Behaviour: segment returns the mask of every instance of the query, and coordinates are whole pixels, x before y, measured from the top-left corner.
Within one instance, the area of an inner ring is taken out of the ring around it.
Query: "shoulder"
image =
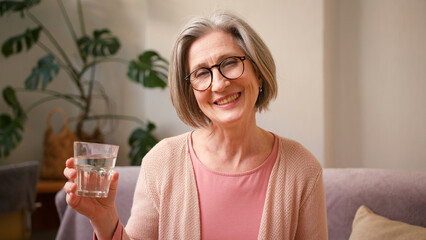
[[[188,168],[188,159],[186,151],[187,147],[186,138],[187,140],[187,133],[164,139],[155,145],[145,156],[142,161],[138,181],[139,189],[142,189],[141,200],[146,194],[152,201],[157,209],[159,206],[163,192],[167,193],[169,197],[172,186],[175,188],[181,189],[183,184],[184,173]]]
[[[314,155],[305,147],[300,143],[294,140],[287,138],[278,136],[279,142],[279,155],[282,160],[285,160],[286,165],[289,167],[308,168],[312,168],[321,170],[322,168],[320,164]]]
[[[169,197],[173,196],[177,197],[186,188],[184,187],[189,185],[187,184],[189,176],[191,176],[192,166],[188,151],[187,137],[189,133],[185,133],[174,137],[164,139],[151,149],[149,153],[142,159],[140,178],[147,190],[147,194],[157,203],[159,203],[162,197]]]
[[[284,186],[291,187],[293,196],[300,201],[302,205],[309,197],[313,191],[315,189],[322,186],[322,166],[311,152],[300,143],[294,140],[282,137],[279,137],[279,150],[276,165],[275,178],[276,176],[278,182]]]
[[[148,168],[166,166],[171,164],[177,161],[171,161],[179,158],[183,159],[187,151],[187,138],[189,133],[185,133],[180,135],[168,138],[163,139],[152,148],[145,156],[142,161],[142,168]]]
[[[147,179],[154,179],[169,178],[177,172],[175,171],[183,171],[185,167],[185,163],[187,159],[188,155],[187,141],[187,137],[189,133],[185,133],[180,135],[168,138],[163,139],[152,148],[145,156],[142,161],[141,167],[141,171],[144,171]]]
[[[322,167],[314,155],[305,147],[300,143],[294,140],[287,138],[279,137],[279,145],[277,161],[277,167],[279,172],[284,172],[287,180],[291,179],[303,185],[310,185],[314,184],[321,178],[322,174]]]

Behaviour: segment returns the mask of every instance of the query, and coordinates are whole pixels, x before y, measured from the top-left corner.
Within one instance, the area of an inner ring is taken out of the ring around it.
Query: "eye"
[[[237,65],[239,60],[238,58],[232,57],[233,58],[228,58],[223,61],[221,65],[222,68],[225,68],[232,67]]]
[[[193,78],[201,79],[209,77],[210,73],[207,69],[202,68],[200,69],[199,69],[193,73]]]

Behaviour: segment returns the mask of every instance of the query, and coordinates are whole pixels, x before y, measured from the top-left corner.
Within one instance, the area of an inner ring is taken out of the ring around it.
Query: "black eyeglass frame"
[[[230,56],[225,58],[222,61],[217,64],[213,65],[209,67],[202,67],[194,70],[185,77],[185,80],[190,84],[191,88],[192,88],[197,91],[205,91],[211,87],[213,80],[213,74],[212,69],[216,67],[217,67],[221,75],[225,78],[229,80],[234,80],[240,77],[244,74],[245,67],[244,62],[246,60],[250,58],[247,56]],[[220,65],[226,60],[232,58],[236,58],[240,59],[243,65],[243,69],[241,73],[238,77],[232,78],[227,77],[222,73]],[[205,69],[209,71],[210,73],[210,83],[206,89],[200,90],[193,87],[190,81],[190,78],[192,74],[201,69]]]

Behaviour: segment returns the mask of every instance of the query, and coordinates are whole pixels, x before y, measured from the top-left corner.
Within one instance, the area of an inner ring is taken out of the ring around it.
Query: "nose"
[[[226,87],[230,85],[230,81],[221,74],[218,68],[213,68],[212,71],[212,76],[213,74],[212,81],[211,90],[213,91],[220,92],[227,88]]]

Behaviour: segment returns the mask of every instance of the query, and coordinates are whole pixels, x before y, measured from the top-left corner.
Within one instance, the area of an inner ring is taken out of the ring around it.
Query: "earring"
[[[259,87],[259,92],[262,93],[263,91],[263,86]]]

